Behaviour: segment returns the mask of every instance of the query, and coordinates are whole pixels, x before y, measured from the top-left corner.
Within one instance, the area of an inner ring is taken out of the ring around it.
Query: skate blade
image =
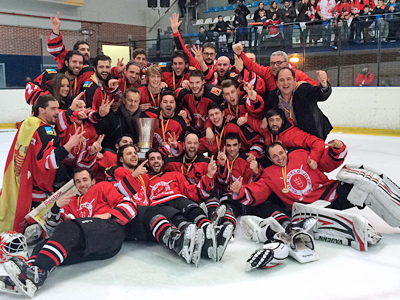
[[[196,228],[194,224],[192,224],[191,229],[190,231],[185,232],[184,241],[184,246],[182,250],[182,256],[186,261],[187,263],[191,263],[193,255],[195,243],[196,232]]]
[[[6,286],[8,285],[3,284],[5,283],[0,281],[0,292],[3,293],[16,294],[20,295],[22,294],[17,286],[11,287],[12,286],[8,287]]]
[[[201,229],[197,229],[196,236],[196,242],[194,248],[192,259],[192,262],[197,268],[201,257],[202,249],[205,239],[203,230]]]
[[[210,238],[212,241],[212,247],[209,247],[207,250],[207,254],[209,259],[214,260],[212,261],[217,262],[217,245],[215,231],[214,227],[211,225],[209,225],[206,231],[206,237],[209,241]]]
[[[217,249],[217,262],[221,260],[227,247],[229,242],[232,237],[234,229],[234,225],[230,224],[225,229],[222,236],[223,236],[224,240],[224,244],[218,246]]]
[[[4,268],[7,273],[16,286],[19,291],[27,297],[32,299],[37,289],[36,285],[29,279],[26,279],[26,283],[25,285],[20,282],[18,278],[18,275],[16,277],[15,274],[19,274],[21,273],[21,272],[20,268],[13,261],[9,261],[5,263],[4,264]]]

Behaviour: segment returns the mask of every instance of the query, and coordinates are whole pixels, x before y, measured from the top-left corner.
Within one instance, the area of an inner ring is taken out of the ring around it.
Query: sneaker
[[[216,261],[220,261],[221,260],[223,256],[227,246],[233,234],[234,229],[234,225],[232,223],[228,222],[224,222],[224,223],[220,225],[215,228],[216,232],[217,252],[217,256]]]
[[[192,263],[195,264],[195,265],[197,268],[201,257],[203,245],[204,245],[205,237],[204,231],[202,228],[198,228],[196,232],[196,235],[194,247],[192,259]]]
[[[176,228],[172,229],[171,227],[171,231],[169,234],[169,248],[173,250],[181,257],[185,259],[187,263],[191,263],[193,254],[193,250],[195,243],[196,232],[196,228],[195,224],[189,224],[180,231]]]
[[[49,271],[40,269],[38,266],[33,266],[29,265],[24,261],[18,258],[14,257],[4,264],[4,268],[5,270],[19,290],[24,294],[30,298],[33,297],[38,288],[40,288],[48,277]]]
[[[212,224],[208,224],[203,228],[204,232],[204,244],[202,250],[202,256],[214,260],[212,261],[217,261],[217,246],[216,241],[215,230]]]
[[[22,294],[14,283],[9,276],[0,276],[0,292],[16,294]]]

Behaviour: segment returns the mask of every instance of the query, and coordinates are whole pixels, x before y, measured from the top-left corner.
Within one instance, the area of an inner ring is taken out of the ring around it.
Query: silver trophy
[[[139,136],[139,141],[138,145],[140,149],[140,152],[144,153],[148,151],[152,147],[153,143],[154,133],[158,119],[154,118],[139,118],[136,120]]]

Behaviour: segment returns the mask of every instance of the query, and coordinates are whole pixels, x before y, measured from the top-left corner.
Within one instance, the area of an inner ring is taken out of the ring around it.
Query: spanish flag
[[[15,137],[7,158],[3,180],[2,190],[0,192],[0,232],[8,230],[14,230],[22,233],[23,229],[22,224],[25,216],[30,210],[32,202],[32,190],[33,182],[29,171],[30,159],[31,142],[34,134],[42,122],[42,120],[33,116],[29,116],[21,125]]]

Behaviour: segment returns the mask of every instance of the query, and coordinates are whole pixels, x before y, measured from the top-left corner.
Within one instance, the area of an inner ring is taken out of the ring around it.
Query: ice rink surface
[[[246,259],[261,245],[244,239],[239,226],[235,232],[235,240],[229,244],[222,261],[218,263],[202,259],[198,268],[189,264],[162,245],[150,242],[146,243],[138,242],[125,243],[120,253],[111,259],[58,268],[47,280],[42,288],[35,295],[35,299],[83,299],[87,300],[96,299],[149,299],[158,300],[228,299],[239,300],[262,299],[269,300],[273,299],[342,300],[400,299],[400,228],[392,228],[367,208],[363,210],[351,209],[355,213],[363,214],[384,237],[377,245],[369,247],[368,251],[360,252],[350,247],[320,241],[316,241],[316,250],[321,260],[307,264],[301,264],[289,257],[280,265],[274,268],[249,272],[244,271]],[[327,141],[334,138],[340,139],[348,145],[349,151],[346,164],[364,164],[383,172],[400,185],[400,138],[375,136],[340,134],[330,134]],[[15,131],[1,131],[0,136],[0,169],[3,170],[5,162]],[[22,299],[25,297],[6,294],[0,294],[0,299]],[[334,178],[337,171],[329,174],[329,178]],[[4,271],[0,266],[0,273],[4,275]]]

